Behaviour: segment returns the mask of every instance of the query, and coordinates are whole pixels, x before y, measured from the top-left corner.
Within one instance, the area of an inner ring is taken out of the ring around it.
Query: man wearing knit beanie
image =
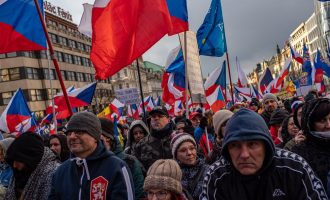
[[[21,134],[17,139],[15,139],[9,147],[6,153],[5,160],[13,169],[13,177],[8,187],[5,199],[47,199],[50,190],[52,177],[59,163],[57,163],[55,154],[48,148],[45,148],[43,144],[43,140],[40,136],[35,134],[31,132]]]
[[[72,154],[72,158],[63,163],[58,169],[55,174],[51,192],[49,199],[103,199],[134,200],[134,192],[132,178],[129,170],[125,162],[116,157],[112,152],[108,151],[100,139],[102,131],[100,120],[92,112],[80,112],[74,114],[69,121],[66,132],[68,141],[69,148]]]
[[[264,110],[262,114],[261,112],[261,115],[265,121],[268,127],[270,126],[269,123],[272,112],[278,108],[278,102],[277,98],[274,94],[270,93],[266,93],[263,97],[263,106]]]

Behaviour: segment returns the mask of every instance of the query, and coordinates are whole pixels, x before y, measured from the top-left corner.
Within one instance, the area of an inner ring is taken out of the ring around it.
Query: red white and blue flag
[[[224,92],[226,88],[226,62],[224,61],[222,66],[217,67],[209,76],[206,81],[204,85],[205,91],[206,99],[212,110],[212,111],[216,112],[222,108],[226,105],[224,96]]]
[[[93,98],[97,83],[95,82],[84,86],[84,87],[71,90],[71,88],[68,92],[68,97],[72,108],[87,106],[91,104]],[[56,112],[67,110],[67,107],[65,99],[62,93],[54,97],[54,101],[55,109]],[[51,105],[46,109],[46,113],[52,113],[52,107]]]
[[[292,59],[290,58],[288,58],[285,62],[283,67],[278,77],[275,79],[268,85],[267,90],[268,92],[273,93],[277,93],[282,89],[285,77],[289,74],[289,67],[290,69]]]
[[[238,58],[236,56],[236,62],[238,77],[238,81],[237,83],[238,87],[242,88],[247,87],[248,87],[249,81],[248,83],[248,79],[246,75],[242,69],[239,62]]]
[[[5,53],[19,51],[42,50],[47,49],[45,35],[38,15],[36,6],[33,0],[0,0],[0,28],[1,32],[0,43],[0,53]],[[39,6],[43,14],[43,0],[38,0]]]
[[[263,95],[264,94],[265,94],[266,89],[268,86],[273,80],[273,79],[270,69],[267,67],[264,72],[261,76],[259,80],[259,89]]]
[[[128,112],[128,117],[132,117],[134,119],[138,119],[139,117],[139,111],[136,105],[137,104],[131,104],[133,105],[128,105],[128,110],[127,114]]]
[[[119,100],[115,98],[111,103],[109,106],[111,111],[111,119],[114,119],[116,115],[117,120],[118,118],[119,120],[122,115],[123,109],[125,105],[119,101]]]
[[[37,126],[37,122],[30,110],[21,89],[18,89],[10,101],[0,118],[0,129],[5,132],[8,133],[23,133],[27,131],[34,131]]]
[[[144,100],[144,106],[146,111],[150,112],[154,107],[154,105],[153,100],[151,96],[147,96],[149,97],[145,97]],[[143,113],[143,111],[142,100],[140,104],[141,113]]]
[[[323,68],[328,67],[324,65],[328,65],[324,62],[324,60],[318,48],[314,64],[315,70],[314,79],[314,83],[321,83],[323,78]]]
[[[97,79],[104,79],[111,76],[130,64],[150,48],[166,34],[172,35],[184,31],[188,30],[188,20],[186,0],[145,0],[133,1],[111,0],[96,0],[93,6],[85,6],[88,10],[85,11],[79,26],[81,31],[87,32],[87,35],[92,35],[92,49],[90,57],[95,67]]]
[[[300,54],[299,56],[299,53],[295,51],[291,45],[289,45],[291,54],[293,59],[298,62],[298,63],[303,64],[303,58]]]
[[[163,75],[161,87],[163,88],[162,99],[162,101],[170,105],[173,105],[176,100],[181,99],[183,103],[184,102],[185,90],[185,74],[184,63],[183,59],[178,59],[181,55],[182,57],[182,52],[179,46],[171,51],[167,59],[166,66],[167,66],[165,70]],[[170,69],[170,72],[167,72],[168,69]]]

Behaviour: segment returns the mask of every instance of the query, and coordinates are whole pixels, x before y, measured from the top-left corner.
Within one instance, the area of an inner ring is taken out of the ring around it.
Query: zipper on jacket
[[[82,184],[82,183],[84,175],[85,171],[84,173],[85,170],[83,168],[82,173],[80,180],[79,194],[79,200],[81,200]]]

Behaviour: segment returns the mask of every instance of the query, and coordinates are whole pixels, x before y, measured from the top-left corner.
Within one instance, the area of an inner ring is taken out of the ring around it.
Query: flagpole
[[[49,80],[51,91],[51,97],[52,107],[53,119],[53,123],[55,123],[55,134],[57,134],[57,122],[55,110],[54,96],[53,92],[53,88],[52,83],[50,69],[51,71],[50,66],[50,54],[48,50],[47,52],[47,56],[48,66],[48,70]]]
[[[141,98],[142,104],[143,113],[144,119],[142,120],[146,122],[146,115],[145,111],[144,98],[142,86],[142,84],[140,72],[139,62],[138,59],[136,60],[137,66],[138,75],[139,85]]]
[[[232,99],[232,103],[234,103],[233,92],[233,88],[231,76],[230,66],[228,52],[228,47],[226,53],[227,64],[229,76],[230,81],[231,95]]]
[[[188,74],[187,69],[188,71],[187,64],[187,35],[185,30],[184,35],[184,46],[185,52],[184,50],[185,57],[184,61],[185,65],[185,90],[186,96],[185,94],[186,100],[186,119],[189,119],[189,109],[188,100],[189,102],[188,93],[189,93],[188,86],[189,88],[188,81],[189,81],[188,78]]]
[[[68,97],[66,89],[64,85],[63,79],[60,71],[58,62],[55,56],[54,50],[48,34],[44,20],[40,9],[39,4],[37,0],[34,0],[38,13],[40,21],[42,25],[43,29],[47,42],[49,49],[51,55],[50,55],[55,67],[57,75],[59,79],[61,87],[67,106],[67,107],[69,110],[70,115],[73,115],[72,109]]]

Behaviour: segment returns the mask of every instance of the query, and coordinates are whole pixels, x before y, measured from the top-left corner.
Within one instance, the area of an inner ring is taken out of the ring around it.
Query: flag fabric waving
[[[0,118],[0,129],[5,132],[10,133],[23,133],[27,131],[33,131],[36,127],[37,123],[31,112],[21,89],[18,89],[10,101]]]
[[[5,1],[0,1],[0,28],[1,32],[0,43],[0,53],[6,53],[10,52],[19,51],[42,50],[47,49],[46,42],[46,38],[38,15],[36,6],[33,0],[9,0]],[[43,0],[38,0],[39,6],[43,14]]]
[[[273,79],[270,69],[267,67],[264,72],[261,76],[259,80],[259,90],[260,90],[262,94],[264,94],[267,87],[273,80]]]
[[[278,77],[271,82],[267,87],[267,92],[273,93],[277,93],[282,89],[283,85],[284,79],[289,73],[289,67],[290,69],[292,59],[290,58],[288,58],[285,62],[283,67]]]
[[[224,23],[222,14],[221,1],[219,0],[212,0],[210,7],[202,25],[198,30],[196,35],[197,39],[198,47],[199,47],[200,55],[221,57],[227,51],[227,47],[225,34]]]
[[[239,62],[238,58],[236,56],[236,63],[238,75],[238,81],[237,83],[238,87],[248,87],[249,81],[248,83],[248,79],[246,75],[242,69]]]
[[[314,79],[314,83],[321,83],[323,78],[323,69],[324,67],[322,66],[327,64],[325,63],[319,50],[318,48],[314,64],[315,70]]]
[[[80,107],[90,105],[92,101],[96,87],[97,83],[93,81],[93,83],[87,85],[81,88],[75,89],[68,91],[68,97],[72,108]],[[55,107],[56,112],[61,111],[67,110],[67,106],[63,94],[54,97],[54,101]],[[52,107],[50,106],[46,109],[46,113],[48,114],[52,112]]]
[[[312,67],[309,53],[308,49],[304,43],[303,48],[303,57],[302,72],[304,72],[308,74],[308,76],[312,76],[312,71],[313,71]]]
[[[204,84],[205,90],[206,99],[212,110],[212,111],[216,112],[222,108],[226,105],[224,96],[224,92],[226,88],[226,62],[224,61],[222,66],[217,67],[209,76]]]
[[[298,62],[298,63],[303,64],[303,60],[302,56],[301,56],[293,49],[291,45],[289,45],[291,54],[293,59]]]
[[[128,105],[127,112],[127,114],[128,116],[133,118],[134,119],[138,119],[139,117],[139,112],[137,107],[136,104],[131,104],[133,105]]]
[[[97,79],[104,79],[114,74],[131,63],[151,47],[166,34],[174,34],[183,31],[188,30],[187,13],[185,1],[163,0],[147,0],[131,1],[111,0],[100,0],[96,0],[92,9],[91,20],[83,20],[92,24],[92,49],[90,57],[95,67]],[[81,27],[89,27],[84,25],[82,20],[80,24]]]

